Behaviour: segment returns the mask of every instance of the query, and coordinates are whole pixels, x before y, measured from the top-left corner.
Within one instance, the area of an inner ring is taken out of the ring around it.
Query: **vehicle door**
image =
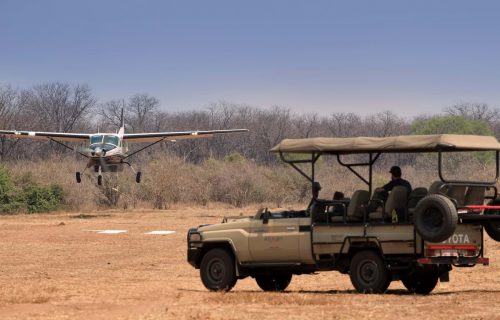
[[[261,219],[253,221],[250,229],[249,244],[250,253],[254,262],[292,263],[300,261],[299,248],[299,218],[292,218],[274,217],[271,215],[267,221],[261,217]]]

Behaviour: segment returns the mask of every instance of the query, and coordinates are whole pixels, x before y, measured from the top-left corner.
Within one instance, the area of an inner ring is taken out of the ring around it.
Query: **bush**
[[[56,185],[46,186],[48,187],[42,186],[34,185],[25,190],[25,197],[26,201],[27,209],[29,213],[43,212],[48,212],[56,210],[60,208],[62,203],[64,199],[64,193],[61,186]]]
[[[47,212],[59,209],[64,201],[64,192],[62,187],[58,185],[42,186],[34,182],[31,173],[25,173],[18,177],[11,178],[11,174],[4,168],[0,166],[0,212],[7,213],[26,212],[30,213],[39,212]]]

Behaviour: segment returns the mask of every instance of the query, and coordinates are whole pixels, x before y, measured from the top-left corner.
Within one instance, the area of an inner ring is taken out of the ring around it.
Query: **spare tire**
[[[496,241],[500,241],[500,223],[499,219],[494,221],[487,221],[483,223],[484,228],[489,236],[494,240]],[[500,210],[498,209],[487,209],[484,213],[485,215],[492,214],[500,214]],[[500,199],[496,199],[489,202],[488,205],[493,205],[497,206],[500,205]]]
[[[414,218],[414,222],[416,230],[425,241],[434,242],[441,242],[447,240],[454,233],[458,219],[457,211],[456,208],[450,199],[442,195],[433,194],[425,197],[419,201],[416,207]]]

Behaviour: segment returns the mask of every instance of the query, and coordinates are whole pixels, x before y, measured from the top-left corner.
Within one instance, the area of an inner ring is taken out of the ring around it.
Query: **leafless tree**
[[[127,114],[127,123],[130,124],[132,132],[136,132],[147,131],[147,130],[153,122],[154,114],[158,111],[159,105],[159,100],[156,98],[148,94],[137,94],[130,98],[126,108]]]
[[[444,112],[449,115],[456,116],[461,116],[473,120],[478,120],[485,121],[491,124],[500,121],[500,108],[491,107],[485,103],[459,103],[444,109]]]

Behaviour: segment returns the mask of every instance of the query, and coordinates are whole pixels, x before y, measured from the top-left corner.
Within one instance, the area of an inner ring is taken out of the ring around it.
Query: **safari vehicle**
[[[484,256],[483,229],[496,241],[500,241],[500,203],[496,186],[499,175],[499,158],[500,144],[494,137],[462,135],[424,135],[377,138],[329,138],[285,139],[272,150],[311,182],[313,197],[306,210],[274,212],[264,210],[251,217],[224,218],[221,224],[204,225],[188,230],[188,263],[200,270],[201,280],[208,290],[230,290],[238,280],[249,276],[255,278],[259,287],[265,291],[280,291],[286,289],[294,275],[333,270],[349,275],[354,288],[360,293],[384,293],[392,281],[401,281],[410,292],[427,295],[434,289],[438,281],[449,281],[449,273],[453,267],[470,267],[489,264],[489,259]],[[417,187],[410,193],[403,187],[395,187],[384,202],[372,196],[373,186],[373,166],[382,153],[438,153],[437,174],[439,178],[429,188]],[[464,151],[492,151],[496,156],[496,177],[489,182],[448,180],[443,175],[443,154]],[[319,158],[327,155],[335,156],[339,164],[349,170],[366,184],[366,190],[356,190],[349,199],[330,200],[318,198],[319,183],[315,181],[315,165]],[[346,155],[365,154],[368,160],[355,163],[345,162]],[[289,156],[296,153],[305,154],[305,160]],[[359,167],[365,167],[368,176],[360,174]],[[310,173],[304,170],[304,165],[310,168]]]

